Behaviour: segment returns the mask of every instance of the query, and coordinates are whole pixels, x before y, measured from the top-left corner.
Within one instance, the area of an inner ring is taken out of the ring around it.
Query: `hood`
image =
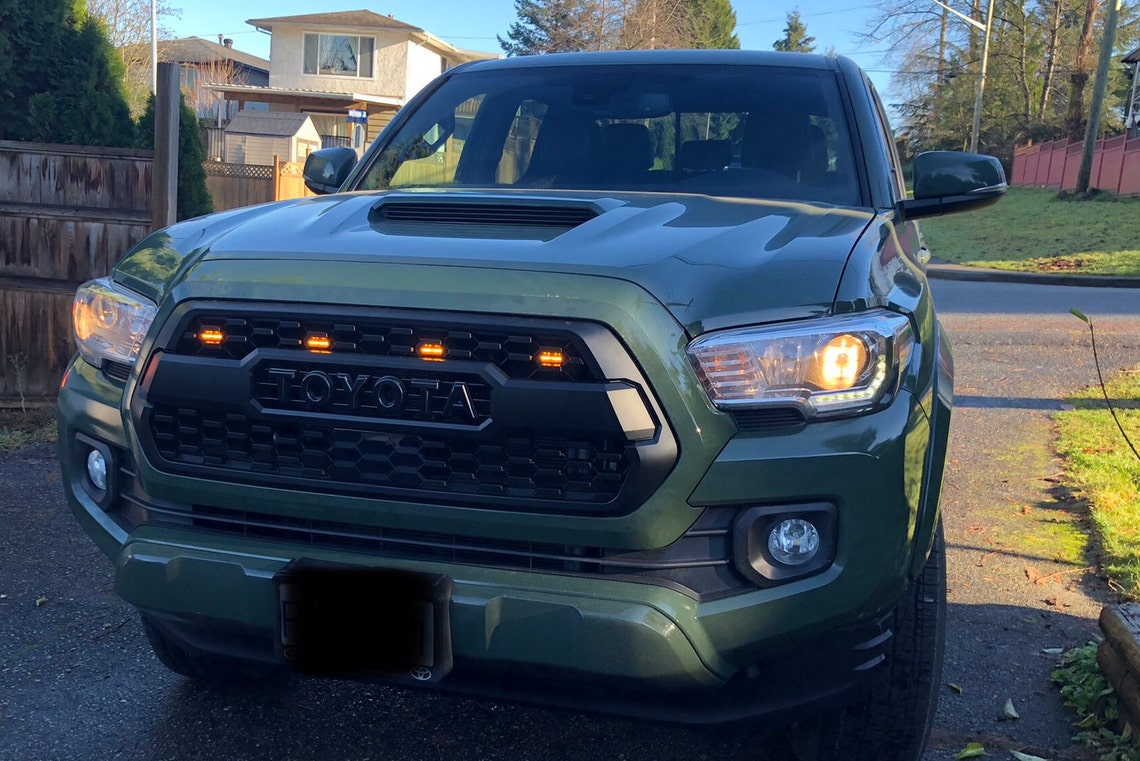
[[[576,274],[615,278],[637,284],[666,306],[691,335],[711,329],[820,314],[830,310],[848,255],[873,216],[870,212],[790,202],[649,194],[620,194],[599,198],[597,194],[502,192],[406,192],[351,193],[279,203],[183,223],[171,229],[170,245],[182,249],[179,264],[232,259],[287,260],[362,261]],[[133,265],[128,257],[120,269],[129,274]]]

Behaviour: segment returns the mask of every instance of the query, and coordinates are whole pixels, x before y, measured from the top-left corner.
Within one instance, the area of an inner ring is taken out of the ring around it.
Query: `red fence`
[[[1069,142],[1065,139],[1034,145],[1015,147],[1011,185],[1018,186],[1050,187],[1067,190],[1075,190],[1081,160],[1082,142]],[[1140,138],[1130,139],[1125,135],[1097,140],[1090,176],[1090,187],[1104,190],[1120,195],[1140,195]]]

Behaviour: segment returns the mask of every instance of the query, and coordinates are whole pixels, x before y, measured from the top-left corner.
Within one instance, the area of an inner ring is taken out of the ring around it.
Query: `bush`
[[[179,221],[213,212],[214,208],[207,186],[204,165],[206,153],[196,116],[181,96],[179,123],[177,202],[177,217]],[[145,111],[140,117],[138,127],[138,147],[154,149],[155,98],[151,95]]]

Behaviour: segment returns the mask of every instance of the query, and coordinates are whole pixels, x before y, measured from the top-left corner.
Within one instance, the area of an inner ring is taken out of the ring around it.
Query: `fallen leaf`
[[[988,755],[985,750],[983,744],[972,742],[965,746],[956,757],[957,760],[981,757]]]
[[[49,599],[45,596],[42,595],[35,600],[35,606],[39,607],[47,603]]]
[[[948,686],[951,690],[957,694],[962,694],[963,690],[962,686],[954,683],[949,683]]]
[[[1028,566],[1023,569],[1027,579],[1031,583],[1035,583],[1043,576],[1034,567]]]
[[[1055,596],[1051,596],[1043,600],[1047,605],[1055,607],[1058,605],[1058,598]]]
[[[1038,756],[1022,753],[1015,750],[1010,750],[1012,757],[1018,761],[1046,761],[1046,760]]]
[[[1020,717],[1013,704],[1012,700],[1008,698],[1003,710],[1003,716],[1008,719],[1013,720],[1019,719]]]

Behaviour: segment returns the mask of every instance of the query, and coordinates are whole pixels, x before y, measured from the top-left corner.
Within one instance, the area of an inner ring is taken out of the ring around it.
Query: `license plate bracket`
[[[361,567],[300,558],[291,562],[274,577],[277,600],[277,646],[279,657],[293,669],[304,674],[339,677],[375,677],[416,682],[439,682],[452,668],[449,610],[452,584],[448,576],[388,568]]]

